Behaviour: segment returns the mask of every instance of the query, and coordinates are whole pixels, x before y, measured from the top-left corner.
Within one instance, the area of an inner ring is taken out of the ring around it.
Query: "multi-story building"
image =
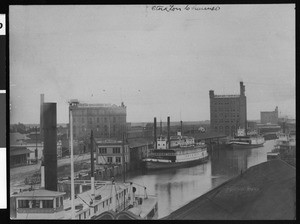
[[[229,136],[233,136],[236,132],[239,127],[245,129],[247,124],[247,113],[246,104],[245,87],[241,81],[240,83],[240,95],[215,95],[213,90],[209,90],[210,102],[210,129],[213,131],[224,134]]]
[[[261,123],[264,124],[269,123],[274,124],[278,124],[278,108],[277,105],[274,111],[262,111],[261,114]]]
[[[108,104],[79,104],[73,111],[73,131],[75,139],[85,138],[90,135],[91,130],[93,130],[93,134],[95,138],[110,139],[122,139],[122,134],[126,132],[126,107],[122,102],[121,106],[114,105]]]
[[[126,169],[129,169],[130,156],[128,144],[124,143],[124,154],[123,151],[123,146],[122,141],[118,141],[107,140],[103,141],[97,141],[96,156],[96,163],[99,164],[121,164],[122,166],[125,164]]]

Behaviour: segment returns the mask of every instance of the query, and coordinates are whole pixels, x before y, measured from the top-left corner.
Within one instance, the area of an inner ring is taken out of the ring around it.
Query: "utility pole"
[[[122,158],[123,162],[123,180],[125,184],[125,171],[126,173],[125,165],[126,167],[125,158],[125,149],[124,142],[125,138],[124,133],[123,131],[122,142],[122,152],[123,160]]]
[[[94,144],[93,139],[93,130],[91,130],[91,185],[92,195],[92,199],[94,199],[95,193],[94,175],[94,157],[93,142]]]
[[[38,161],[38,155],[37,142],[37,127],[35,127],[36,139],[36,144],[35,157],[37,163]]]

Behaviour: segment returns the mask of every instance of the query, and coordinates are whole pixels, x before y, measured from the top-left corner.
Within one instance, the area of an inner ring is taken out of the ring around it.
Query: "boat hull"
[[[202,158],[190,161],[180,162],[167,162],[149,161],[144,161],[144,167],[149,170],[165,169],[179,167],[186,166],[190,166],[207,162],[209,157],[208,154],[207,156]]]
[[[229,145],[227,145],[235,149],[237,149],[242,148],[240,149],[247,148],[256,148],[261,147],[265,144],[264,143],[256,144],[245,144],[233,143]]]

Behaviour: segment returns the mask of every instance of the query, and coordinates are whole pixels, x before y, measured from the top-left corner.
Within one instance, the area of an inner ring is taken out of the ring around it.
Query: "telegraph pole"
[[[125,162],[125,151],[124,140],[125,138],[124,133],[123,131],[122,142],[122,149],[123,163],[123,180],[125,184],[125,171],[126,173],[125,167],[126,163]]]

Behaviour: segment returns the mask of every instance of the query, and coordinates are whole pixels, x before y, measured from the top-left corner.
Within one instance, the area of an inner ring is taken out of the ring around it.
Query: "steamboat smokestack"
[[[45,188],[46,190],[57,191],[57,124],[56,107],[56,103],[43,103],[43,119],[42,123],[43,125],[44,147],[44,161],[45,169],[44,167],[45,173]]]
[[[168,115],[167,120],[167,131],[168,145],[170,149],[170,118]]]
[[[158,148],[157,147],[157,143],[156,145],[157,140],[156,133],[156,117],[154,117],[154,149]]]

